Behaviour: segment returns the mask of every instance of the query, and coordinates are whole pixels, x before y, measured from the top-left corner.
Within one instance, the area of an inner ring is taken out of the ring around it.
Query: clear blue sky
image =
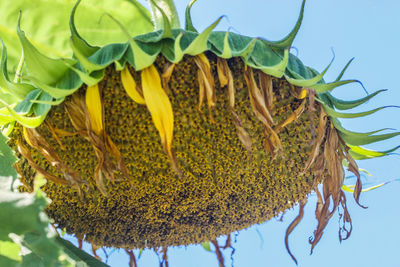
[[[400,25],[400,1],[390,0],[307,0],[304,21],[294,44],[298,51],[298,56],[305,64],[321,70],[328,64],[332,57],[331,47],[335,52],[336,57],[333,65],[324,78],[328,81],[334,80],[342,68],[350,58],[355,57],[354,62],[343,77],[360,79],[369,92],[384,88],[391,89],[367,105],[363,106],[362,110],[383,105],[400,105],[399,71]],[[374,267],[378,266],[399,267],[400,208],[397,202],[400,191],[400,183],[394,182],[379,189],[362,194],[361,203],[369,207],[366,211],[354,204],[351,194],[347,195],[349,208],[353,222],[353,233],[348,240],[339,245],[338,236],[338,218],[337,214],[332,218],[321,241],[310,257],[308,240],[316,226],[314,214],[316,199],[315,195],[310,195],[304,219],[290,236],[290,245],[299,262],[299,266],[312,267],[316,266],[335,267]],[[196,28],[203,29],[224,13],[227,17],[220,23],[219,30],[226,30],[231,26],[233,31],[251,36],[258,36],[273,40],[280,39],[288,33],[296,21],[301,0],[254,0],[247,2],[240,0],[198,0],[193,9],[192,15]],[[239,267],[284,266],[295,266],[285,249],[283,240],[286,227],[297,214],[298,206],[286,213],[283,222],[273,220],[240,232],[235,243],[234,266]],[[171,267],[199,267],[218,266],[215,255],[198,246],[169,249],[169,262]],[[391,108],[363,119],[342,122],[351,130],[364,131],[387,127],[400,129],[400,110]],[[360,167],[368,169],[375,177],[368,181],[375,183],[400,178],[400,156],[394,155],[385,158],[359,162]],[[358,84],[340,87],[334,94],[349,99],[357,98],[364,95],[362,88]],[[137,264],[141,267],[159,266],[158,259],[152,251],[145,251]],[[124,251],[112,253],[108,263],[112,266],[127,266],[128,258]],[[371,146],[373,148],[387,149],[400,144],[400,137]],[[185,7],[189,1],[177,0],[176,3],[182,20]],[[230,250],[225,253],[226,266],[231,266]]]

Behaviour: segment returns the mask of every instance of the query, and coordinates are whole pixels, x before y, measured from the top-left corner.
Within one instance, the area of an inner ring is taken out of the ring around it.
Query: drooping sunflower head
[[[113,246],[127,249],[164,247],[213,241],[217,248],[216,237],[268,220],[300,202],[300,213],[286,231],[286,245],[288,249],[288,236],[301,219],[308,194],[314,190],[318,195],[317,213],[318,226],[311,241],[312,248],[318,243],[329,220],[339,205],[344,208],[343,224],[351,223],[342,186],[345,177],[343,163],[358,177],[353,196],[357,202],[362,188],[357,165],[354,160],[386,155],[392,151],[379,152],[368,150],[360,146],[396,136],[399,132],[384,134],[351,132],[342,127],[338,118],[353,118],[371,114],[379,109],[358,113],[341,112],[362,104],[382,91],[376,92],[356,101],[346,101],[335,98],[329,93],[336,87],[358,81],[341,79],[346,67],[335,81],[327,84],[322,78],[329,66],[320,73],[305,65],[288,51],[302,22],[305,0],[302,5],[299,18],[293,30],[281,41],[273,42],[226,32],[213,31],[220,19],[199,34],[193,26],[190,17],[191,1],[186,12],[186,28],[181,30],[172,4],[168,1],[150,1],[154,13],[155,31],[130,38],[127,30],[114,17],[108,16],[127,36],[128,41],[98,47],[89,45],[79,34],[74,24],[74,16],[80,1],[76,2],[70,17],[71,45],[74,55],[72,59],[54,59],[46,56],[31,44],[18,24],[17,31],[24,53],[25,75],[13,81],[8,77],[6,47],[2,48],[0,80],[1,92],[0,124],[4,134],[11,136],[10,144],[18,153],[20,159],[16,166],[24,186],[21,190],[32,190],[33,177],[39,173],[49,181],[42,188],[53,201],[46,211],[59,227],[97,246]],[[167,3],[168,9],[160,9],[160,2]],[[351,233],[344,227],[343,240]],[[317,187],[323,185],[322,195]]]

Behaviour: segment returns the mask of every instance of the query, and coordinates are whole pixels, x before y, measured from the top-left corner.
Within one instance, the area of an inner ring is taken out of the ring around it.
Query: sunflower
[[[301,24],[305,5],[303,0],[299,17],[292,31],[281,41],[269,41],[228,32],[213,31],[221,17],[200,34],[193,25],[189,14],[194,1],[187,6],[185,28],[181,29],[173,1],[151,1],[154,31],[133,37],[117,19],[107,14],[109,20],[126,35],[127,42],[107,44],[101,47],[93,46],[83,39],[75,26],[75,13],[80,4],[78,0],[71,12],[70,23],[72,58],[53,59],[42,54],[30,41],[20,27],[21,14],[18,20],[17,33],[23,49],[24,75],[13,82],[8,76],[6,46],[2,48],[0,81],[1,93],[0,124],[4,134],[10,137],[9,145],[16,151],[19,160],[15,165],[23,185],[19,190],[31,192],[37,174],[48,180],[42,189],[52,201],[45,211],[57,227],[93,245],[94,249],[103,246],[127,249],[133,265],[135,258],[132,249],[160,248],[167,266],[167,247],[202,243],[209,241],[214,245],[220,266],[224,264],[220,248],[230,247],[230,233],[269,220],[295,205],[300,204],[299,214],[286,230],[285,244],[289,254],[296,261],[289,248],[288,237],[302,218],[308,195],[314,190],[318,198],[316,213],[318,225],[311,240],[311,252],[319,241],[327,224],[337,208],[342,206],[343,212],[339,239],[344,240],[351,235],[351,221],[342,187],[345,176],[344,165],[358,178],[353,191],[357,204],[362,188],[359,171],[355,160],[386,155],[392,151],[376,152],[361,146],[393,137],[400,133],[356,133],[343,128],[338,118],[354,118],[369,115],[383,108],[357,113],[341,112],[361,105],[383,91],[378,91],[358,100],[346,101],[333,97],[330,92],[337,87],[358,81],[341,79],[347,65],[336,80],[328,83],[322,79],[330,64],[320,73],[304,64],[289,51]],[[227,243],[221,247],[215,239],[222,235],[227,235]],[[142,11],[137,1],[130,1]]]

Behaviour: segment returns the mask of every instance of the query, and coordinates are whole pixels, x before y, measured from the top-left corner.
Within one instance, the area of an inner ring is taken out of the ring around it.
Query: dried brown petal
[[[315,141],[309,158],[305,166],[303,173],[305,173],[311,166],[314,162],[319,153],[321,146],[321,145],[324,140],[325,134],[326,132],[327,116],[322,107],[321,106],[321,111],[319,120],[318,131],[318,135]]]
[[[268,75],[261,71],[258,72],[260,88],[264,97],[265,102],[268,110],[271,111],[273,107],[274,97],[273,88],[272,77],[269,75]]]
[[[105,195],[107,195],[103,175],[110,180],[115,180],[115,171],[120,170],[127,179],[129,176],[128,171],[123,161],[122,156],[118,149],[104,130],[100,136],[99,136],[92,130],[88,112],[83,96],[75,94],[70,101],[67,101],[65,107],[67,113],[74,127],[78,132],[81,135],[92,144],[95,153],[98,160],[97,166],[95,167],[94,176],[96,184],[101,192]],[[110,157],[111,156],[117,161],[117,167]]]
[[[251,153],[252,151],[252,143],[253,143],[251,138],[247,131],[245,130],[239,117],[235,111],[233,110],[231,110],[232,115],[234,124],[237,130],[238,137],[242,143],[245,147],[247,151]]]
[[[221,86],[228,85],[228,91],[229,107],[233,118],[233,122],[237,130],[238,137],[239,139],[245,147],[248,152],[252,153],[252,141],[250,136],[243,126],[242,122],[238,115],[234,110],[235,98],[235,94],[234,81],[232,73],[225,59],[218,58],[217,62],[218,74],[220,78],[220,82]]]
[[[266,104],[265,100],[258,87],[255,80],[254,75],[252,68],[248,67],[245,70],[244,75],[249,91],[249,95],[252,103],[253,109],[257,111],[262,117],[258,119],[266,122],[263,124],[273,125],[274,123],[273,119],[266,105]]]
[[[49,173],[38,165],[32,158],[30,150],[23,145],[22,146],[22,142],[18,141],[17,146],[19,153],[27,160],[31,167],[35,169],[35,171],[41,175],[45,178],[56,183],[58,183],[64,185],[70,185],[69,181],[60,178],[53,175]]]
[[[288,253],[296,264],[297,266],[297,260],[291,252],[289,246],[288,240],[289,236],[291,233],[300,222],[302,220],[304,213],[304,209],[306,202],[306,200],[302,200],[299,204],[299,213],[297,216],[291,223],[288,227],[286,231],[285,238],[285,246],[287,250]]]
[[[92,245],[92,253],[93,255],[97,260],[101,261],[101,258],[97,255],[96,251],[100,248],[92,244],[91,247]]]
[[[81,178],[79,174],[70,167],[65,165],[61,159],[52,147],[47,142],[37,131],[36,129],[24,128],[24,135],[30,145],[42,154],[49,162],[51,166],[55,167],[57,171],[61,173],[67,181],[68,180],[71,184],[81,184],[85,183]]]
[[[266,141],[265,143],[267,151],[268,151],[274,154],[282,147],[279,137],[275,131],[272,127],[274,123],[272,117],[269,112],[266,106],[265,100],[256,84],[253,73],[252,68],[246,66],[244,73],[244,77],[248,87],[250,101],[253,111],[258,119],[262,122],[265,128],[264,134],[265,132]]]
[[[62,143],[57,133],[52,125],[47,121],[45,123],[47,127],[50,131],[52,135],[57,142],[60,146],[62,150],[65,150],[65,148]]]
[[[347,159],[348,165],[348,170],[352,172],[357,178],[356,184],[355,186],[353,195],[356,202],[359,206],[363,208],[367,208],[359,203],[359,199],[362,189],[362,184],[358,166],[354,159],[353,159],[349,153],[349,148],[342,139],[340,139],[342,144],[344,148],[344,153],[346,161]]]
[[[339,221],[340,225],[339,230],[339,240],[340,242],[344,240],[348,239],[352,231],[352,223],[350,215],[347,208],[346,199],[345,193],[342,190],[341,195],[341,197],[340,202],[343,209],[343,214],[339,214]],[[347,224],[349,225],[349,229],[348,230],[346,226]],[[344,233],[345,235],[342,234]]]

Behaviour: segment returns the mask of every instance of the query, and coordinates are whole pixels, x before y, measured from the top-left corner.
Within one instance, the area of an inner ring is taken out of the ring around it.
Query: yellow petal
[[[161,139],[163,145],[169,155],[172,156],[172,150],[173,128],[174,120],[172,108],[170,101],[167,95],[161,86],[161,82],[159,74],[156,68],[152,64],[150,67],[143,69],[141,73],[142,81],[143,93],[146,104],[150,112],[155,126],[159,132]]]
[[[104,127],[103,126],[103,113],[101,99],[98,84],[94,85],[87,88],[86,95],[86,105],[89,113],[92,129],[97,135],[101,135],[102,132]]]
[[[144,99],[139,93],[136,88],[136,84],[134,80],[129,71],[128,67],[126,66],[121,72],[121,79],[123,86],[127,93],[130,98],[134,101],[139,104],[145,104],[145,100]]]
[[[308,90],[304,88],[303,88],[300,93],[298,97],[296,98],[300,99],[304,99],[308,94]]]

